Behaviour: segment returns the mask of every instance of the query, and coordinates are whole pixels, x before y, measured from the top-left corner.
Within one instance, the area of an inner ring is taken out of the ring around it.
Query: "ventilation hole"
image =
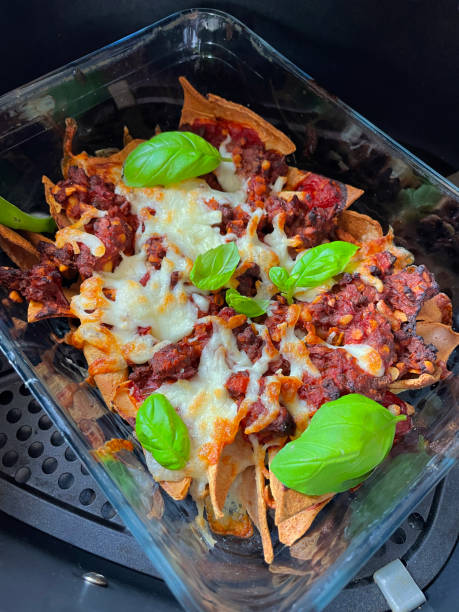
[[[85,488],[87,489],[82,490],[79,496],[79,500],[82,505],[87,506],[91,504],[94,500],[96,496],[96,494],[94,490],[89,488]]]
[[[38,441],[32,443],[28,450],[28,452],[29,456],[33,458],[37,458],[43,453],[44,447],[42,443]]]
[[[418,530],[423,530],[425,525],[425,522],[423,518],[420,514],[415,512],[410,515],[408,519],[408,525],[412,528]]]
[[[58,486],[62,489],[68,489],[73,485],[74,481],[74,476],[70,473],[64,473],[59,476],[58,482]]]
[[[14,397],[12,391],[8,390],[6,390],[1,393],[0,394],[0,404],[2,405],[6,405],[10,403]]]
[[[43,430],[47,430],[52,427],[52,422],[47,415],[42,415],[39,420],[38,423],[39,428]]]
[[[20,410],[16,408],[11,408],[8,412],[6,416],[7,421],[10,423],[14,423],[18,422],[21,418],[22,414]]]
[[[7,435],[4,433],[0,433],[0,449],[4,447],[8,439]]]
[[[18,454],[15,450],[11,450],[7,452],[6,452],[3,457],[2,462],[5,467],[11,467],[15,464],[18,459]]]
[[[19,389],[20,394],[24,396],[28,396],[31,394],[30,392],[25,385],[26,384],[22,384]]]
[[[55,430],[51,436],[50,440],[52,445],[55,446],[59,446],[63,444],[64,443],[64,439],[60,432],[56,431]]]
[[[25,441],[31,436],[32,432],[32,428],[27,425],[25,425],[20,427],[17,431],[16,435],[17,439],[21,441]]]
[[[42,469],[45,474],[51,474],[57,469],[58,463],[56,459],[52,457],[48,457],[43,461],[42,465]]]
[[[101,510],[101,514],[103,518],[108,520],[109,519],[113,518],[115,516],[116,512],[112,506],[109,502],[106,502],[102,505]]]
[[[28,407],[29,412],[33,414],[37,413],[41,411],[41,408],[39,404],[34,399],[29,402]]]
[[[64,454],[66,459],[70,462],[75,461],[77,457],[76,456],[72,450],[72,449],[68,447],[66,449]]]
[[[86,476],[90,474],[89,473],[88,471],[83,464],[81,464],[80,469],[81,469],[81,473]]]
[[[398,528],[391,537],[390,539],[395,543],[400,545],[406,542],[406,535],[405,531],[401,528]]]
[[[31,470],[27,467],[22,467],[17,470],[17,471],[14,477],[16,481],[17,482],[22,484],[26,483],[29,479],[31,475]]]

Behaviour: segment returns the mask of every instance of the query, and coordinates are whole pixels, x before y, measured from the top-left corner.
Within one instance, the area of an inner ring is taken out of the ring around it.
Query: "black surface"
[[[21,0],[2,4],[2,36],[0,40],[0,94],[173,12],[182,8],[199,5],[222,9],[236,16],[315,78],[323,86],[337,95],[445,175],[459,168],[459,148],[456,141],[459,130],[459,81],[456,77],[459,66],[459,14],[457,0],[382,0],[377,3],[323,0],[269,2],[252,0],[248,8],[244,2],[177,2],[142,0],[85,0],[68,4],[58,0]],[[160,581],[89,554],[59,541],[0,513],[0,551],[9,551],[0,555],[0,611],[35,611],[149,610],[177,609],[167,590]],[[99,542],[104,541],[104,553],[123,562],[128,558],[139,564],[136,568],[148,571],[136,555],[133,539],[115,518],[107,520],[99,514],[104,502],[101,492],[88,485],[96,493],[94,507],[74,512],[68,499],[58,507],[68,522],[51,520],[46,504],[55,505],[53,493],[32,496],[37,502],[35,506],[24,497],[2,501],[22,513],[22,518],[62,537],[84,538],[90,550],[101,553]],[[457,547],[450,561],[427,591],[430,604],[436,612],[449,612],[457,607],[457,578],[459,566],[459,551]],[[84,584],[80,576],[87,570],[102,572],[109,580],[107,589]],[[437,518],[439,530],[433,537],[434,551],[445,541],[451,549],[455,539],[453,531],[441,532],[442,520]],[[345,600],[348,590],[328,608],[331,612],[356,608],[355,600]],[[17,474],[22,455],[8,478],[1,481],[0,500]],[[444,561],[439,554],[426,552],[424,557],[437,571]],[[373,598],[360,601],[356,609],[374,611]],[[359,574],[363,591],[371,585],[364,583],[367,576]],[[54,484],[54,492],[74,494]],[[59,464],[65,448],[56,451]],[[44,456],[37,464],[41,472]],[[66,473],[77,474],[71,467]]]
[[[459,115],[457,111],[459,96],[459,13],[457,0],[380,0],[374,3],[363,0],[240,0],[226,1],[180,0],[176,2],[164,0],[80,0],[74,3],[58,0],[18,0],[2,3],[0,49],[0,94],[7,91],[153,22],[175,11],[194,6],[212,7],[227,11],[240,19],[318,81],[324,87],[341,98],[396,139],[407,144],[438,170],[447,174],[449,167],[459,168],[459,148],[456,143],[459,132]]]

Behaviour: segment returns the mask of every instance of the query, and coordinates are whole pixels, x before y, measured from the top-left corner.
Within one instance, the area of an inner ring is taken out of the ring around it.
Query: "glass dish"
[[[149,137],[158,123],[163,130],[177,128],[182,96],[177,77],[183,74],[202,92],[210,91],[249,106],[293,138],[298,150],[290,162],[366,189],[355,208],[393,226],[400,241],[433,270],[440,284],[458,304],[458,278],[453,268],[454,254],[448,215],[458,209],[459,195],[453,186],[336,98],[323,91],[314,81],[231,16],[211,10],[189,10],[176,14],[0,98],[0,193],[27,211],[46,210],[41,181],[42,174],[59,181],[64,117],[75,116],[80,127],[75,144],[75,151],[121,146],[123,125],[136,137]],[[357,492],[338,495],[324,510],[306,535],[289,550],[275,541],[276,560],[269,568],[263,561],[259,537],[247,541],[218,536],[212,549],[196,530],[194,503],[189,500],[175,503],[162,494],[147,472],[140,450],[127,426],[104,406],[97,391],[85,382],[85,364],[79,352],[57,341],[69,329],[66,321],[54,320],[25,325],[25,306],[4,301],[0,305],[0,342],[3,351],[92,474],[185,610],[322,609],[355,574],[453,464],[458,447],[457,379],[451,377],[431,389],[408,394],[407,399],[417,407],[414,429]],[[135,449],[113,450],[102,458],[93,451],[112,437],[130,440]]]

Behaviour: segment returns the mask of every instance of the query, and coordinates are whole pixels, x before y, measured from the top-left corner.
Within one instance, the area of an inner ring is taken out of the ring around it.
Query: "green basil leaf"
[[[269,277],[273,284],[277,286],[281,291],[287,291],[288,287],[289,275],[286,269],[282,267],[271,267],[269,271]]]
[[[341,492],[360,483],[368,477],[373,469],[384,459],[392,446],[397,421],[406,419],[405,415],[394,416],[391,412],[376,402],[360,394],[350,394],[322,405],[312,418],[310,424],[299,438],[286,444],[277,454],[271,464],[271,470],[280,481],[286,486],[307,495],[320,495],[332,492]]]
[[[215,169],[223,161],[218,150],[200,136],[190,132],[173,131],[161,133],[136,147],[126,158],[123,169],[123,179],[126,185],[133,187],[149,187],[157,185],[167,185],[206,174]]]
[[[26,230],[40,233],[44,232],[49,233],[53,233],[56,229],[56,224],[54,220],[51,216],[38,216],[27,214],[11,203],[2,197],[0,195],[0,223],[12,229]]]
[[[329,243],[323,244],[308,250],[295,264],[291,272],[291,276],[297,276],[296,287],[314,287],[319,285],[330,278],[342,272],[358,249],[357,245],[342,241],[336,241]]]
[[[266,313],[270,300],[259,300],[241,295],[236,289],[228,289],[225,297],[227,304],[239,313],[244,314],[252,319]]]
[[[235,242],[229,242],[207,251],[197,257],[190,274],[190,279],[195,286],[203,290],[215,290],[219,289],[229,281],[235,270],[240,260],[240,256]]]
[[[183,468],[189,459],[190,449],[190,440],[186,425],[165,396],[159,393],[153,393],[141,404],[136,417],[136,434],[143,448],[150,452],[160,465],[171,470],[179,470]]]

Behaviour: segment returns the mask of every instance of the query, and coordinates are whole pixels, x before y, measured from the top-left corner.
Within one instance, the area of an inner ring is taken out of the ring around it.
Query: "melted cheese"
[[[309,353],[306,346],[303,341],[297,338],[294,331],[294,327],[285,325],[285,331],[280,344],[280,353],[290,362],[291,368],[290,375],[299,379],[302,380],[303,374],[306,373],[310,376],[318,378],[320,377],[320,373],[309,357]]]
[[[75,253],[78,254],[80,250],[77,243],[85,244],[89,249],[92,255],[96,257],[102,257],[105,253],[105,244],[96,236],[76,228],[66,227],[56,233],[55,243],[58,248],[62,248],[67,243],[71,244]]]
[[[152,357],[156,343],[162,340],[177,341],[191,332],[197,319],[197,307],[188,297],[183,285],[183,281],[179,280],[174,288],[170,289],[171,273],[175,270],[189,271],[189,263],[178,255],[173,249],[169,248],[159,270],[150,269],[150,278],[144,286],[139,282],[146,272],[145,252],[124,259],[114,272],[95,275],[82,284],[79,296],[73,297],[71,305],[72,309],[82,321],[95,320],[113,326],[111,332],[126,360],[138,364],[144,363]],[[115,290],[115,297],[113,301],[105,297],[103,289]],[[138,327],[151,328],[151,333],[139,334]],[[88,316],[85,310],[94,310]],[[98,278],[96,288],[93,280]]]
[[[184,469],[179,471],[170,471],[159,465],[151,455],[147,454],[147,462],[157,480],[179,480],[186,476],[191,476],[204,486],[207,479],[207,471],[209,456],[209,450],[231,437],[233,424],[237,423],[236,418],[238,410],[237,405],[230,397],[225,387],[226,382],[232,372],[249,367],[250,361],[245,353],[239,351],[231,331],[223,326],[216,318],[210,317],[213,322],[213,333],[202,353],[198,372],[191,380],[180,380],[172,384],[164,384],[156,391],[165,395],[180,415],[187,427],[190,437],[190,458]],[[237,432],[237,428],[233,429],[233,439]]]
[[[380,355],[374,348],[366,344],[349,344],[341,346],[336,346],[325,343],[328,348],[346,351],[355,358],[358,365],[362,370],[375,377],[380,377],[384,375],[384,365]]]
[[[129,199],[134,210],[142,220],[145,228],[142,233],[145,241],[153,234],[167,236],[168,242],[176,245],[182,254],[194,261],[199,254],[226,242],[226,238],[221,235],[217,226],[221,222],[222,216],[221,211],[211,209],[205,203],[205,198],[209,199],[209,188],[204,181],[195,180],[185,182],[166,188],[159,187],[145,188],[130,188],[118,186],[116,191]],[[148,209],[154,209],[154,214]]]
[[[243,186],[242,178],[236,174],[236,168],[233,162],[231,153],[226,149],[226,145],[230,142],[231,138],[229,134],[228,135],[224,142],[220,145],[219,150],[221,157],[232,161],[222,161],[214,171],[215,174],[221,186],[225,192],[236,192],[242,190]]]
[[[288,253],[288,248],[291,247],[296,246],[296,238],[288,238],[284,231],[283,227],[282,214],[277,214],[273,220],[273,232],[265,236],[264,240],[277,255],[280,263],[278,264],[284,267],[290,272],[294,265],[295,261]]]

